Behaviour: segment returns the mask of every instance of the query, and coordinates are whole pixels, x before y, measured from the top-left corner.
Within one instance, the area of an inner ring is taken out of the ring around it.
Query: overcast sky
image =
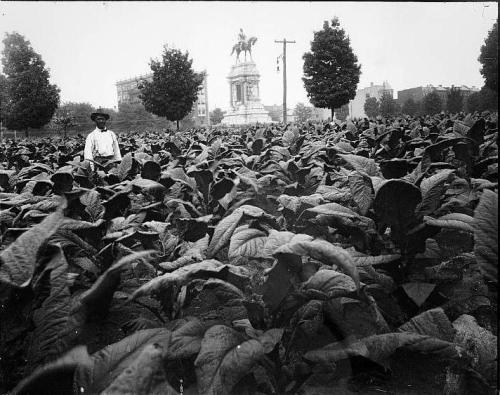
[[[43,2],[1,2],[0,7],[0,33],[3,39],[6,32],[17,31],[26,37],[51,70],[51,80],[60,87],[62,101],[88,102],[96,106],[112,107],[117,106],[116,81],[149,72],[150,58],[160,58],[164,43],[190,53],[195,70],[207,69],[209,108],[228,109],[229,89],[226,77],[234,60],[229,54],[241,27],[247,36],[255,36],[259,39],[253,49],[253,57],[261,74],[260,88],[261,100],[265,105],[282,104],[282,74],[276,72],[276,60],[282,51],[282,45],[273,41],[284,39],[297,41],[287,47],[288,105],[292,108],[297,102],[309,103],[302,81],[303,53],[309,50],[314,31],[320,30],[324,21],[336,17],[351,39],[351,45],[361,65],[362,72],[358,89],[387,80],[395,91],[427,84],[482,86],[483,80],[479,72],[480,65],[477,59],[482,45],[497,16],[497,2],[440,3],[308,2]]]

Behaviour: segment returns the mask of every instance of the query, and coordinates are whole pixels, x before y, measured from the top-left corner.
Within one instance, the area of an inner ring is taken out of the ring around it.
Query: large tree
[[[90,118],[91,113],[95,111],[95,109],[90,103],[76,102],[66,102],[59,106],[59,107],[55,112],[53,117],[53,121],[57,118],[63,118],[69,115],[73,118],[74,126],[71,128],[80,131],[89,131],[95,127],[94,122]]]
[[[349,115],[349,108],[348,104],[344,104],[339,108],[335,109],[335,114],[337,118],[338,119],[343,122],[346,121],[346,120]]]
[[[395,116],[400,110],[398,103],[394,99],[391,93],[387,92],[384,92],[381,97],[380,100],[379,108],[380,114],[384,117],[386,117]]]
[[[478,111],[480,112],[488,110],[489,111],[497,111],[498,107],[498,93],[492,90],[485,86],[478,92],[471,93],[467,98],[465,108],[467,112],[472,113]]]
[[[150,82],[143,80],[139,87],[141,91],[140,97],[147,111],[156,115],[177,123],[177,129],[179,129],[179,121],[186,117],[190,113],[195,102],[204,77],[203,73],[196,73],[192,67],[192,59],[189,59],[189,52],[183,53],[177,49],[169,48],[165,45],[161,60],[151,60],[150,67],[153,72],[153,80]]]
[[[126,130],[143,131],[151,128],[160,127],[164,128],[168,126],[166,120],[157,118],[146,110],[142,104],[138,103],[131,104],[127,103],[121,103],[118,108],[117,118],[114,124],[122,130]]]
[[[7,79],[5,75],[1,74],[0,75],[0,122],[2,122],[3,123],[5,115],[6,105],[8,100],[7,85]]]
[[[370,97],[368,98],[367,98],[364,104],[364,111],[367,117],[370,118],[375,118],[380,114],[379,109],[379,103],[376,97]]]
[[[420,110],[420,102],[416,102],[413,98],[408,98],[403,104],[402,109],[402,113],[410,116],[414,116],[418,114]]]
[[[459,88],[453,87],[452,87],[448,93],[447,98],[446,107],[447,111],[452,112],[450,113],[455,113],[459,112],[463,110],[463,97]]]
[[[4,47],[2,54],[3,73],[6,77],[5,82],[6,102],[2,104],[2,117],[8,129],[17,130],[25,130],[27,134],[29,128],[39,128],[47,124],[51,119],[59,103],[59,90],[57,86],[49,82],[49,70],[45,68],[45,64],[40,55],[34,51],[29,42],[19,33],[14,32],[6,35],[3,41]]]
[[[222,119],[224,118],[224,114],[222,110],[220,108],[216,108],[211,112],[210,113],[210,121],[212,125],[215,125],[221,123]]]
[[[312,114],[312,108],[302,103],[298,103],[295,108],[294,110],[294,114],[296,121],[302,123],[307,122],[311,120]]]
[[[497,29],[498,19],[489,32],[484,44],[481,48],[478,60],[482,64],[481,73],[485,79],[485,86],[498,93],[498,27]]]
[[[314,38],[311,44],[311,51],[303,54],[304,64],[303,69],[304,73],[303,82],[311,102],[315,107],[331,109],[334,118],[334,109],[340,108],[354,98],[359,80],[361,66],[357,62],[357,58],[351,47],[349,38],[341,27],[336,16],[330,24],[325,20],[322,30],[314,33]]]
[[[422,101],[422,110],[425,115],[433,115],[442,111],[442,101],[439,95],[436,91],[432,91],[425,96]]]

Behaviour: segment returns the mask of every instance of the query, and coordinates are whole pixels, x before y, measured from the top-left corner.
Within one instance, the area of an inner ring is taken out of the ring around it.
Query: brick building
[[[374,85],[372,81],[369,87],[357,90],[355,98],[349,102],[348,106],[349,110],[349,118],[362,118],[366,117],[364,110],[364,105],[367,99],[371,97],[375,97],[378,101],[385,92],[393,96],[393,90],[387,81],[384,81],[382,85]]]
[[[398,91],[398,95],[397,102],[402,106],[408,99],[412,98],[416,102],[420,101],[429,93],[433,91],[437,92],[443,103],[446,103],[448,94],[451,88],[449,87],[444,87],[441,85],[435,86],[428,84],[430,85],[424,86],[416,87]],[[460,91],[464,99],[472,93],[479,91],[479,89],[475,87],[468,87],[464,85],[456,86]]]
[[[126,79],[116,82],[117,92],[118,106],[123,103],[132,104],[142,104],[142,103],[139,97],[140,93],[138,86],[141,81],[144,80],[151,82],[154,75],[150,74],[141,75],[136,77]],[[198,100],[193,104],[192,115],[197,126],[206,126],[210,125],[210,120],[208,106],[207,75],[205,71],[205,77],[203,81],[201,89],[198,92]]]

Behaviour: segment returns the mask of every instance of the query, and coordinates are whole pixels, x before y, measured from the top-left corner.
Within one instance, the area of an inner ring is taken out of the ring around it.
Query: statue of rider
[[[240,44],[240,49],[244,43],[245,45],[246,40],[246,36],[243,31],[241,27],[238,36],[238,41]]]

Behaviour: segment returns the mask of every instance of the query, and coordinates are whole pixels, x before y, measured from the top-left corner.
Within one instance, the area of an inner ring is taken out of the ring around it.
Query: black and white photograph
[[[498,2],[240,1],[0,1],[0,395],[498,395]]]

